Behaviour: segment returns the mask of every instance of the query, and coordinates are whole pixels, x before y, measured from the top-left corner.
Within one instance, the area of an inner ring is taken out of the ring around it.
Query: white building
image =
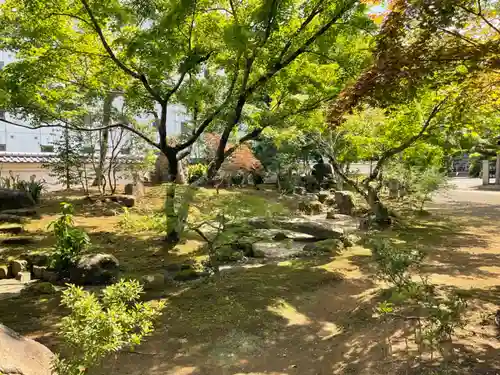
[[[47,175],[46,171],[42,170],[41,166],[53,155],[54,148],[53,143],[61,137],[63,129],[59,128],[46,128],[32,129],[7,123],[0,121],[0,175],[5,175],[9,173],[13,173],[24,179],[28,179],[30,175],[34,174],[38,176],[43,175],[47,180],[51,180]],[[185,124],[189,122],[190,118],[182,105],[175,104],[169,106],[167,112],[167,134],[170,136],[177,136],[184,130]],[[16,59],[10,52],[0,51],[0,69]],[[0,118],[23,125],[29,125],[5,112],[0,109]],[[136,120],[143,123],[148,123],[154,126],[151,118],[138,118]],[[116,107],[120,107],[123,102],[119,97],[112,103]],[[157,132],[155,141],[159,140]],[[111,138],[109,148],[111,148]]]

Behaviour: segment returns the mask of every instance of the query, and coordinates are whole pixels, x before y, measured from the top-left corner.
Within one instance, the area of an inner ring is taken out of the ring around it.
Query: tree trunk
[[[65,163],[65,180],[66,190],[70,190],[71,185],[70,176],[70,163],[68,159],[69,149],[70,148],[69,143],[69,131],[67,126],[65,129],[64,135],[65,139],[65,149],[67,153]]]
[[[369,205],[372,212],[375,216],[375,221],[380,224],[390,224],[390,221],[388,209],[385,206],[381,201],[379,197],[378,192],[373,186],[366,186],[367,194],[367,202]]]
[[[100,190],[103,185],[103,179],[105,179],[104,172],[104,167],[106,159],[108,149],[109,137],[109,128],[106,128],[100,131],[99,154],[99,162],[98,166],[96,170],[96,175],[95,184]],[[102,127],[107,127],[110,125],[111,119],[112,102],[113,102],[115,95],[112,93],[108,93],[104,100],[103,106],[103,110]]]

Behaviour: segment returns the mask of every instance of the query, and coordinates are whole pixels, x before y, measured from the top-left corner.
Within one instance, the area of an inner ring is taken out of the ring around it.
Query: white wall
[[[37,153],[41,152],[41,145],[49,145],[61,135],[61,129],[53,128],[28,129],[10,124],[4,123],[0,121],[0,144],[6,144],[6,152],[14,152]],[[171,136],[178,135],[182,132],[182,123],[190,121],[190,119],[182,105],[176,104],[169,106],[167,112],[167,134]],[[15,60],[12,54],[4,51],[0,51],[0,66],[3,61],[4,66]],[[4,117],[8,120],[24,125],[28,125],[6,113]],[[136,120],[145,123],[152,123],[153,117],[137,117]],[[123,99],[117,98],[113,103],[114,106],[119,108],[123,103]],[[157,139],[158,142],[158,135],[156,135]]]

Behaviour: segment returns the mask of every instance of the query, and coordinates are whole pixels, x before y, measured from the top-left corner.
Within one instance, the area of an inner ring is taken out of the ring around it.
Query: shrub
[[[473,159],[470,164],[468,172],[470,178],[476,178],[480,177],[481,171],[482,169],[481,164],[481,160],[477,159]]]
[[[207,166],[203,164],[193,164],[188,166],[187,170],[188,180],[189,183],[196,181],[206,175],[207,171]]]
[[[419,208],[422,212],[425,202],[430,201],[433,193],[439,190],[447,187],[447,176],[436,167],[432,167],[424,170],[419,173],[415,173],[414,182],[414,187],[413,189],[415,197],[419,203]]]
[[[2,177],[0,180],[0,187],[10,189],[18,190],[27,192],[32,198],[35,203],[39,203],[41,198],[41,194],[45,189],[46,184],[44,180],[36,180],[36,176],[34,175],[31,176],[29,181],[23,180],[20,179],[19,175],[15,176],[12,174],[8,177]]]
[[[424,254],[418,251],[398,248],[394,246],[386,240],[378,240],[376,241],[372,241],[372,253],[377,266],[377,273],[379,278],[385,281],[393,283],[398,288],[402,288],[411,282],[411,269],[419,266],[424,258]]]
[[[164,303],[155,304],[138,302],[143,289],[137,281],[122,281],[107,287],[103,292],[101,298],[78,287],[71,285],[63,292],[62,305],[71,310],[70,314],[62,319],[59,335],[62,337],[64,358],[57,355],[52,365],[54,370],[58,375],[80,375],[97,365],[109,354],[125,348],[133,348],[141,343],[144,337],[150,335],[153,331],[153,322],[161,313]]]
[[[67,273],[70,267],[75,264],[82,254],[90,245],[90,239],[85,231],[74,226],[73,217],[73,208],[71,204],[63,202],[61,205],[61,216],[49,224],[49,229],[51,227],[56,238],[55,250],[50,263],[50,267],[57,270],[60,273]]]
[[[129,208],[123,206],[123,213],[119,219],[118,226],[123,229],[129,231],[150,231],[161,232],[165,231],[166,223],[166,219],[165,214],[157,213],[153,212],[143,215],[132,215]]]

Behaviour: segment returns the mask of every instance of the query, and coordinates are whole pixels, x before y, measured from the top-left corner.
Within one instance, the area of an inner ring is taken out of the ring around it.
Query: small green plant
[[[431,200],[432,194],[441,189],[444,189],[448,187],[447,178],[445,174],[440,171],[437,167],[432,167],[424,170],[419,173],[415,173],[413,192],[414,196],[417,201],[417,208],[421,211],[423,211],[425,203]]]
[[[199,179],[205,175],[207,171],[207,166],[203,164],[193,164],[188,166],[187,168],[188,182],[191,183]]]
[[[12,173],[7,177],[0,177],[0,187],[2,188],[18,190],[24,191],[28,193],[32,198],[35,203],[39,203],[41,198],[42,193],[45,189],[46,184],[44,180],[36,180],[36,176],[34,175],[31,176],[29,181],[23,180],[20,179],[19,175],[14,176]]]
[[[377,265],[377,273],[379,278],[385,281],[392,283],[398,288],[400,289],[411,283],[411,270],[418,267],[421,263],[424,257],[423,253],[418,251],[395,247],[388,240],[377,240],[372,242],[372,251],[373,257]]]
[[[166,223],[166,218],[164,214],[160,213],[156,213],[152,212],[144,215],[133,215],[128,207],[123,207],[123,213],[120,217],[118,224],[119,227],[127,231],[150,231],[161,232],[165,231]]]
[[[69,285],[68,289],[63,292],[62,305],[71,310],[70,314],[62,319],[59,333],[62,339],[64,356],[57,355],[53,363],[53,370],[59,375],[81,375],[97,365],[108,355],[123,349],[132,349],[141,343],[143,338],[151,334],[154,328],[153,323],[156,318],[160,316],[165,303],[150,303],[138,302],[143,289],[137,281],[122,281],[107,287],[100,298],[94,294],[73,285]]]
[[[73,215],[73,208],[71,204],[63,202],[61,205],[61,213],[60,217],[50,223],[48,228],[52,229],[54,235],[56,239],[55,251],[52,257],[50,267],[64,274],[68,272],[70,267],[79,259],[81,255],[90,245],[90,238],[84,230],[74,226]]]
[[[426,348],[430,349],[431,359],[436,348],[440,351],[446,359],[454,353],[450,350],[451,337],[456,328],[463,326],[464,322],[463,317],[466,306],[465,300],[455,294],[437,293],[435,285],[429,283],[426,278],[420,275],[420,281],[412,281],[411,272],[418,269],[423,260],[423,256],[421,252],[404,249],[399,249],[384,240],[373,243],[373,255],[377,265],[379,278],[392,284],[396,288],[392,292],[389,300],[379,303],[375,311],[387,320],[392,317],[412,321],[418,323],[414,326],[415,332],[415,341],[419,348],[420,354]],[[388,353],[391,353],[390,337],[386,333],[388,344]],[[417,315],[408,315],[409,310],[414,311]]]

